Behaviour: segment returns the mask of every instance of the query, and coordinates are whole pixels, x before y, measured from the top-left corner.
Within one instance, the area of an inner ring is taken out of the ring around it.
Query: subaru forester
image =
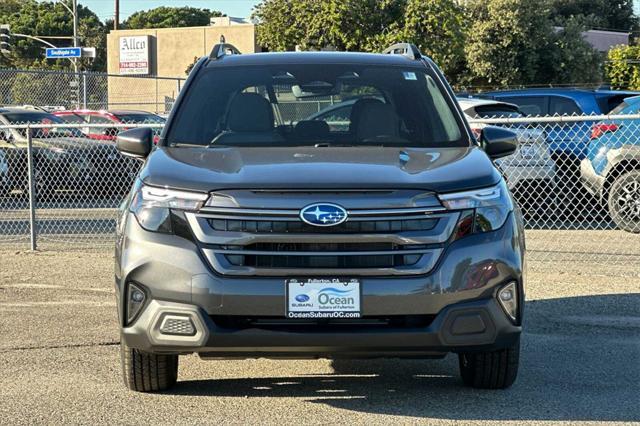
[[[121,358],[125,385],[136,391],[162,391],[176,384],[179,355],[197,353],[202,359],[286,358],[441,358],[450,353],[457,353],[463,383],[477,388],[506,388],[514,382],[518,367],[524,296],[525,247],[522,221],[505,182],[491,160],[515,153],[517,136],[505,128],[485,127],[476,140],[440,69],[413,45],[400,43],[382,53],[306,52],[241,54],[230,44],[219,44],[195,65],[179,96],[156,146],[151,129],[139,128],[120,133],[116,144],[123,154],[145,162],[121,210],[117,226],[115,282],[121,331]],[[345,102],[334,114],[317,115],[318,111]]]

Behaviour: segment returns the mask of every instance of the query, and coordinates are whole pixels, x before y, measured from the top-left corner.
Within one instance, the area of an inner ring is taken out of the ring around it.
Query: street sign
[[[70,47],[66,48],[46,48],[46,59],[72,58],[78,58],[82,57],[82,47]]]

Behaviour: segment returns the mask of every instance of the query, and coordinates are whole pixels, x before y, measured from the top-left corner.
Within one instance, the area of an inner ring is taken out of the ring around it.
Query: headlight
[[[475,216],[473,230],[470,232],[486,232],[498,229],[504,224],[508,215],[513,209],[513,203],[511,197],[504,180],[501,180],[499,184],[492,187],[469,191],[439,195],[439,199],[446,208],[450,210],[462,210],[473,211]]]
[[[147,186],[141,183],[137,183],[129,211],[133,212],[140,225],[146,230],[156,232],[171,233],[172,231],[170,216],[171,209],[190,211],[198,210],[208,198],[208,194],[174,190]]]

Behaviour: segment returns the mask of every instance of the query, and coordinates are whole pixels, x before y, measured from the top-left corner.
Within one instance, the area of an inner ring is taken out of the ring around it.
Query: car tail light
[[[597,123],[592,126],[591,139],[595,139],[607,133],[611,132],[615,132],[620,127],[616,124],[612,123]]]

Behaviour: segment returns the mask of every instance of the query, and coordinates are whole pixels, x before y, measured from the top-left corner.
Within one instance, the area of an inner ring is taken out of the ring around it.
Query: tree
[[[409,0],[405,10],[401,39],[416,44],[422,53],[429,55],[442,69],[449,79],[456,83],[464,63],[466,36],[464,13],[463,9],[453,0]]]
[[[613,89],[619,89],[640,90],[640,46],[619,46],[608,51],[607,63],[605,69],[606,76]]]
[[[566,20],[563,29],[556,30],[552,24],[551,5],[548,1],[510,0],[473,0],[469,6],[469,18],[471,22],[465,50],[471,79],[475,83],[499,86],[527,85],[557,83],[587,83],[601,81],[601,59],[599,53],[584,40],[581,33],[585,30],[584,19],[572,18]]]
[[[50,2],[40,2],[33,0],[3,0],[0,4],[0,22],[11,25],[11,32],[44,37],[49,36],[71,36],[73,32],[73,17],[62,4]],[[0,67],[70,69],[72,64],[67,60],[46,61],[43,50],[46,46],[38,41],[15,37],[11,41],[14,50],[8,55],[0,55]],[[104,26],[96,15],[88,8],[78,4],[78,14],[79,18],[78,33],[81,45],[97,48],[97,58],[91,61],[84,59],[79,62],[83,69],[98,70],[106,70],[106,31]],[[50,40],[59,47],[66,47],[72,45],[72,39],[65,40]]]
[[[552,32],[549,16],[549,8],[543,3],[524,0],[473,0],[469,6],[470,26],[465,50],[472,77],[489,84],[504,85],[540,83],[537,78],[542,60],[551,44],[550,36]]]
[[[198,56],[194,56],[193,62],[189,64],[185,70],[185,74],[188,76],[191,72],[197,63],[200,59]]]
[[[191,7],[165,7],[164,6],[145,11],[139,11],[134,13],[121,24],[124,29],[170,28],[181,27],[206,26],[210,24],[210,18],[215,17],[224,16],[221,12]]]
[[[258,43],[269,50],[278,51],[294,50],[297,45],[305,50],[318,49],[330,47],[340,50],[370,50],[379,45],[378,37],[392,29],[395,22],[401,20],[406,0],[335,0],[317,1],[295,0],[265,0],[256,6],[253,17],[258,23]]]
[[[444,68],[445,72],[452,72],[460,67],[464,56],[464,11],[454,0],[328,0],[320,2],[303,0],[265,0],[256,7],[253,17],[258,23],[258,43],[270,50],[278,51],[291,50],[298,46],[305,50],[331,48],[349,51],[380,51],[394,42],[408,41],[414,43]]]
[[[586,29],[582,19],[573,17],[566,20],[562,29],[555,31],[551,38],[551,45],[549,53],[541,67],[541,74],[538,78],[545,82],[552,84],[557,83],[571,83],[576,84],[602,82],[602,63],[603,55],[591,46],[584,38],[583,33]]]
[[[587,26],[592,27],[611,29],[623,31],[631,31],[638,28],[638,18],[633,14],[633,0],[552,0],[552,7],[551,14],[554,21],[557,25],[563,25],[568,19],[581,17],[585,19]]]

